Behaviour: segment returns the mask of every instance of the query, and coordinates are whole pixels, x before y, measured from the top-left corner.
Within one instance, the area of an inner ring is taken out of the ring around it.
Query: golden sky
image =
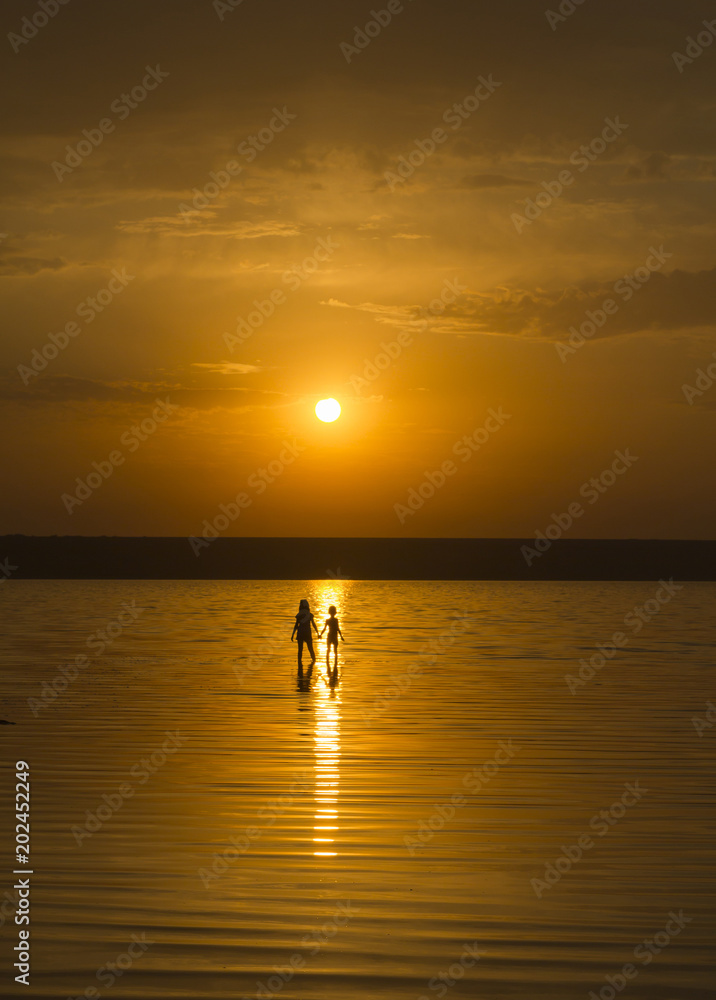
[[[196,535],[241,493],[250,499],[225,531],[227,535],[531,537],[577,501],[584,510],[564,537],[715,537],[716,301],[714,81],[716,77],[716,11],[710,3],[584,1],[429,4],[423,0],[383,4],[189,0],[4,3],[0,296],[3,324],[0,400],[4,421],[3,534]],[[321,424],[312,409],[324,396],[339,399],[344,413],[334,424]],[[623,471],[612,471],[616,452],[633,456]]]

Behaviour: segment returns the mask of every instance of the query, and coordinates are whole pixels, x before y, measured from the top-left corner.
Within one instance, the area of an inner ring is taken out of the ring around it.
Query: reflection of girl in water
[[[312,626],[318,636],[318,630],[307,600],[302,598],[299,605],[299,610],[291,637],[292,642],[295,633],[298,643],[298,663],[301,667],[302,659],[303,645],[305,641],[311,657],[311,666],[315,661],[316,657],[314,652],[312,640],[311,628]]]

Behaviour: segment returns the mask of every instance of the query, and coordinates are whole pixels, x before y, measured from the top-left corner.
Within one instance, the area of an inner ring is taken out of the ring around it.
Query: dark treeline
[[[0,555],[3,576],[10,579],[50,578],[109,579],[307,579],[346,578],[354,579],[557,580],[716,580],[716,541],[640,540],[557,540],[539,554],[532,539],[221,538],[198,548],[185,538],[53,536],[35,537],[14,535],[0,538]]]

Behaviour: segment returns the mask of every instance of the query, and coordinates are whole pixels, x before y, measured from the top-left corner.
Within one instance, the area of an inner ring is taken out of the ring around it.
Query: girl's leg
[[[316,658],[314,653],[312,636],[309,636],[306,640],[306,645],[311,657],[311,663],[314,663]]]
[[[297,638],[298,650],[298,666],[300,667],[302,664],[302,656],[304,640],[301,638]]]

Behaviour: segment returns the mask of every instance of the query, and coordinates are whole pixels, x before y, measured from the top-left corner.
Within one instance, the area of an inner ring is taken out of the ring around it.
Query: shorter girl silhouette
[[[298,664],[300,669],[302,662],[303,643],[305,642],[311,657],[311,667],[316,659],[313,647],[311,629],[312,626],[318,636],[318,631],[313,615],[310,610],[309,604],[306,599],[302,599],[299,604],[299,609],[293,631],[291,637],[292,642],[295,634],[298,642]]]
[[[334,646],[334,664],[337,664],[337,658],[338,636],[340,635],[341,640],[345,641],[341,631],[338,619],[336,617],[336,607],[332,605],[329,608],[329,617],[325,622],[323,630],[319,634],[320,639],[328,627],[327,648],[326,662],[329,663],[330,647]]]

